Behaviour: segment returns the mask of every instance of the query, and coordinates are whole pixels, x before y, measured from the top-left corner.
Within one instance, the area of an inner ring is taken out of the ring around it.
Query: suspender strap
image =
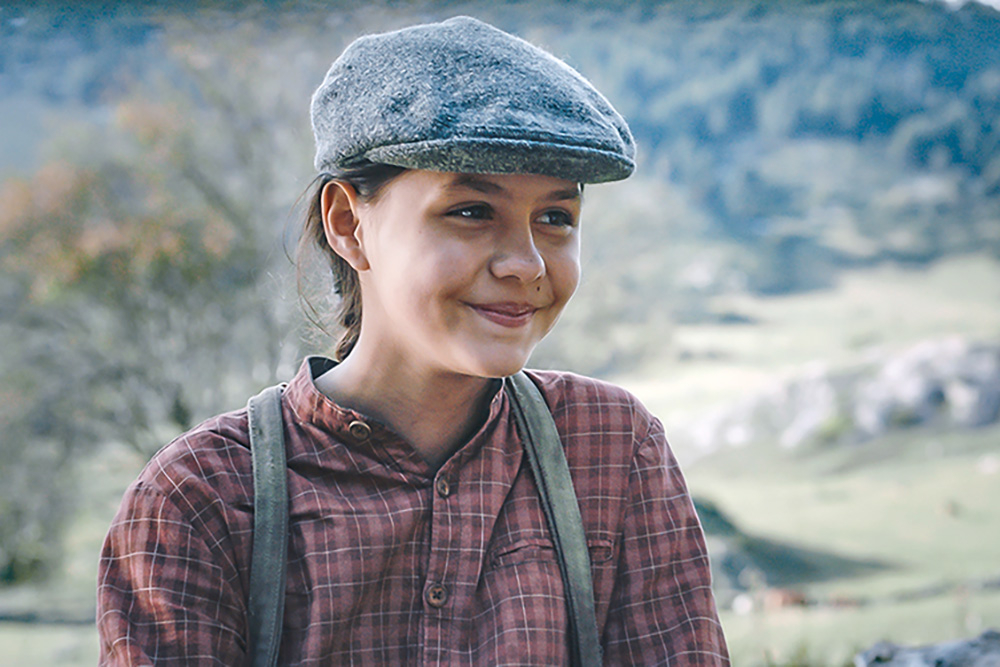
[[[253,463],[254,487],[254,528],[248,609],[249,648],[253,667],[271,667],[277,665],[281,637],[286,580],[288,520],[287,472],[281,404],[281,385],[267,388],[249,400],[248,407],[250,440]]]
[[[507,378],[506,385],[516,424],[523,440],[559,561],[566,597],[570,636],[571,664],[578,667],[599,667],[602,663],[602,652],[597,630],[589,555],[580,510],[562,445],[549,409],[537,387],[522,371]]]
[[[582,520],[563,448],[549,410],[539,390],[523,372],[518,372],[505,383],[518,430],[524,443],[558,558],[566,595],[572,664],[576,667],[598,667],[602,664],[600,640],[597,631],[589,556]],[[254,477],[254,531],[248,609],[249,643],[253,667],[274,667],[277,663],[281,636],[286,575],[288,520],[287,474],[281,410],[281,386],[273,386],[252,397],[248,404],[249,425]]]

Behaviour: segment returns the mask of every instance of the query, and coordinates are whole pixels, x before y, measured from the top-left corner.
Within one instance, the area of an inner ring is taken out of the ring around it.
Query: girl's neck
[[[416,369],[390,354],[367,354],[356,348],[345,360],[316,380],[319,390],[343,407],[355,410],[382,422],[409,442],[433,469],[437,469],[479,429],[487,414],[493,383],[492,379]]]

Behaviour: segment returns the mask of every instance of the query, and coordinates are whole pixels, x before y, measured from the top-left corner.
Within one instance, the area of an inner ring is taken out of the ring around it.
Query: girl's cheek
[[[574,245],[563,249],[557,256],[555,265],[560,274],[565,281],[572,284],[574,289],[580,278],[581,272],[580,260],[578,246]]]
[[[443,267],[447,274],[455,274],[470,270],[475,265],[486,261],[490,255],[487,244],[453,240],[441,242],[436,248],[431,250],[436,258],[437,264]]]

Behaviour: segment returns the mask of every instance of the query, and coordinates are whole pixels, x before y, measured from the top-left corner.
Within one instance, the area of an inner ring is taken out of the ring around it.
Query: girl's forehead
[[[444,195],[472,192],[493,196],[512,199],[526,198],[531,199],[542,198],[555,201],[580,199],[582,186],[574,181],[550,176],[533,174],[489,174],[429,171],[425,170],[408,170],[397,181],[419,190]]]

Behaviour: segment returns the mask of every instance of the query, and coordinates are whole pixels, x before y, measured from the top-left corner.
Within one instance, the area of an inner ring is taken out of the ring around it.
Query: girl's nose
[[[538,280],[544,276],[546,271],[545,263],[534,241],[533,236],[529,228],[506,234],[491,262],[490,269],[494,276],[501,279],[511,277],[516,278],[523,283],[529,284]]]

